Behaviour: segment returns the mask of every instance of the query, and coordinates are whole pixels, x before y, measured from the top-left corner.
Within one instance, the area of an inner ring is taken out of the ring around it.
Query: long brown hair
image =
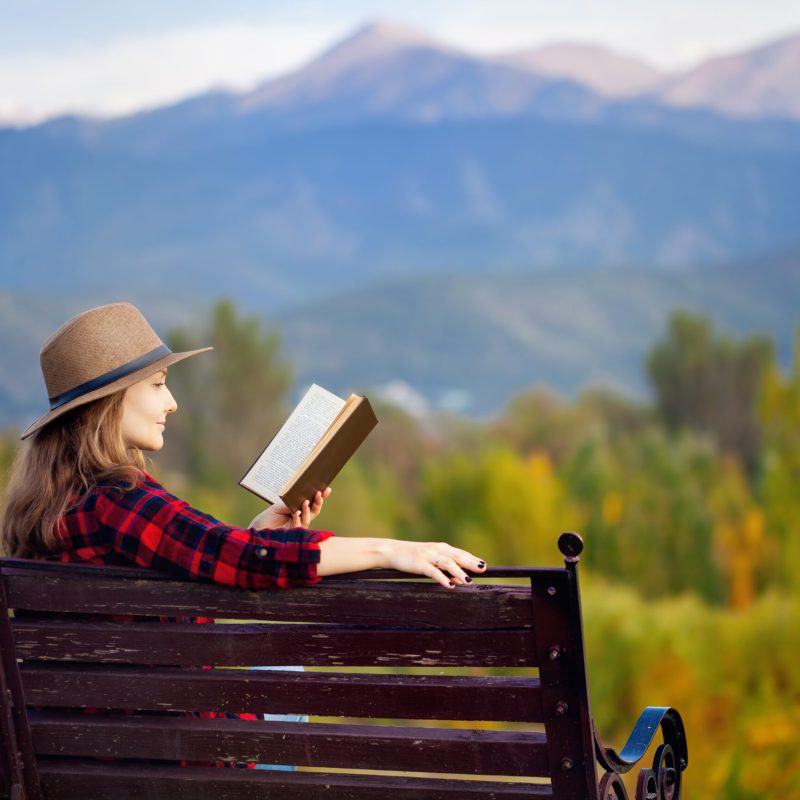
[[[23,444],[15,460],[0,516],[0,533],[6,555],[15,557],[40,558],[57,551],[57,525],[60,518],[76,500],[100,483],[111,483],[130,488],[136,483],[144,466],[143,456],[139,450],[126,448],[121,435],[121,425],[124,390],[76,408],[44,427]]]

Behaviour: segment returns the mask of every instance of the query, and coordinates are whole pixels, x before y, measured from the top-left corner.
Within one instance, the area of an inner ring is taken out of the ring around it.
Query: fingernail
[[[484,561],[480,561],[478,564],[478,568],[481,569],[485,568],[486,565]]]
[[[470,576],[465,576],[465,579],[464,579],[466,583],[472,583],[472,579],[473,580]]]
[[[449,581],[448,584],[450,588],[454,588],[455,585],[453,581]]]

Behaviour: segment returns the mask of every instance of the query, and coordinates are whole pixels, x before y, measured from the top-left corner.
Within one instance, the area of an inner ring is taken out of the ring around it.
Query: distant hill
[[[591,385],[609,386],[638,397],[648,393],[643,361],[650,346],[664,334],[669,314],[682,307],[712,316],[719,330],[739,336],[761,333],[774,340],[780,362],[788,367],[794,336],[800,323],[800,250],[779,257],[685,274],[635,269],[605,269],[586,274],[552,271],[539,274],[507,272],[491,276],[444,275],[396,281],[334,296],[292,311],[281,318],[285,348],[297,366],[300,386],[314,380],[341,391],[405,382],[433,407],[452,405],[471,414],[483,415],[498,411],[513,393],[535,385],[545,385],[570,396]]]
[[[642,366],[649,346],[663,335],[669,314],[676,308],[689,308],[711,315],[721,330],[741,335],[762,333],[774,339],[782,365],[789,364],[793,337],[800,321],[797,300],[800,295],[800,250],[779,257],[687,273],[633,269],[601,269],[590,273],[556,270],[539,273],[504,271],[491,276],[456,274],[404,277],[342,292],[264,316],[265,322],[281,326],[284,350],[295,367],[298,388],[314,381],[344,393],[356,389],[379,391],[398,382],[433,407],[451,407],[477,416],[497,412],[513,393],[535,385],[547,385],[569,396],[590,385],[610,386],[639,397],[648,392]],[[40,413],[45,400],[36,358],[41,341],[66,317],[97,302],[119,299],[125,295],[31,297],[0,294],[0,425],[29,421]],[[189,297],[161,298],[152,293],[135,299],[162,333],[174,325],[192,325],[207,318],[206,301]],[[239,305],[251,313],[257,311],[257,296]]]

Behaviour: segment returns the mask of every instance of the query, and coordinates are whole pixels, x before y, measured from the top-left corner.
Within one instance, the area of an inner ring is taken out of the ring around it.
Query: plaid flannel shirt
[[[136,566],[168,571],[198,580],[250,589],[279,588],[312,584],[318,582],[317,567],[320,558],[319,543],[333,535],[329,532],[300,529],[261,530],[229,526],[197,510],[168,492],[147,473],[142,473],[141,481],[132,489],[125,490],[115,486],[101,485],[86,494],[60,519],[57,531],[61,550],[58,556],[62,561],[112,565]]]

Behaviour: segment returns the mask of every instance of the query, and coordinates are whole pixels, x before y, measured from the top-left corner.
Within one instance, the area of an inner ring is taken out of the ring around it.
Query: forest
[[[593,389],[568,399],[540,385],[512,397],[500,414],[482,421],[443,413],[419,419],[383,402],[373,401],[380,423],[334,483],[333,492],[315,526],[341,534],[446,540],[474,551],[492,565],[559,564],[556,540],[562,530],[576,530],[585,538],[581,575],[592,709],[605,740],[619,748],[644,705],[673,705],[686,722],[691,764],[685,776],[687,797],[715,800],[800,799],[800,772],[791,768],[800,734],[800,553],[800,334],[789,369],[780,368],[773,342],[763,337],[735,338],[716,330],[709,318],[677,310],[641,365],[650,385],[650,400],[633,399],[608,389]],[[262,508],[258,499],[237,486],[237,481],[289,412],[294,378],[278,333],[223,299],[206,321],[170,332],[167,342],[175,350],[213,344],[214,352],[172,368],[167,381],[180,409],[168,420],[165,449],[153,458],[152,469],[170,490],[224,521],[243,525]],[[17,449],[18,431],[5,430],[0,439],[0,482],[5,480]]]

